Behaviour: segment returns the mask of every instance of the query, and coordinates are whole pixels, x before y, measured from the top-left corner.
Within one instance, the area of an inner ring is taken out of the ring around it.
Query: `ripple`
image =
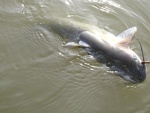
[[[53,39],[48,36],[50,35],[52,37],[50,33],[47,32],[40,29],[34,29],[31,33],[31,37],[30,35],[31,39],[30,37],[31,41],[33,41],[34,42],[36,46],[41,46],[39,47],[45,48],[49,47],[50,43],[52,40],[49,39]]]
[[[131,112],[140,112],[149,110],[149,76],[144,83],[139,85],[135,84],[126,84],[121,78],[116,77],[114,73],[111,74],[106,71],[106,66],[94,59],[91,55],[87,55],[85,51],[80,48],[72,49],[61,46],[66,42],[63,39],[50,31],[40,26],[35,26],[37,25],[48,22],[50,17],[53,16],[68,18],[74,20],[84,23],[92,24],[111,32],[117,35],[118,34],[127,28],[133,26],[137,26],[138,30],[136,37],[141,38],[146,57],[149,58],[149,35],[150,27],[148,23],[149,19],[148,15],[149,9],[147,1],[120,1],[116,2],[112,0],[92,0],[80,1],[66,0],[50,1],[46,0],[40,1],[37,0],[33,1],[19,1],[15,0],[14,3],[5,1],[1,1],[0,3],[2,7],[0,7],[1,14],[0,23],[1,24],[0,31],[0,46],[1,50],[0,59],[1,64],[0,75],[0,91],[1,95],[0,99],[2,104],[1,104],[0,108],[2,112],[53,112],[58,113],[62,112],[66,113],[83,112],[89,113],[94,112],[120,112],[124,111]],[[133,43],[134,47],[131,47],[138,53],[140,52],[136,44]]]

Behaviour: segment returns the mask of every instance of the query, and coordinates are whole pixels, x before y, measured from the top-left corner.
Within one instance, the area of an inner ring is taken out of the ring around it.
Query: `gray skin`
[[[122,76],[123,78],[132,82],[142,82],[145,80],[146,76],[146,65],[141,63],[142,62],[136,53],[129,48],[116,43],[119,40],[115,40],[117,37],[110,33],[102,29],[100,29],[97,27],[90,25],[83,24],[75,22],[70,20],[58,18],[53,18],[55,19],[51,19],[49,24],[45,25],[48,27],[46,28],[49,28],[54,32],[60,36],[63,37],[67,38],[74,42],[78,43],[81,41],[87,44],[91,48],[95,50],[96,51],[101,51],[103,54],[123,68],[127,71],[129,75],[127,76]],[[114,39],[114,43],[110,43],[111,41],[113,39]],[[82,44],[81,47],[83,47]]]

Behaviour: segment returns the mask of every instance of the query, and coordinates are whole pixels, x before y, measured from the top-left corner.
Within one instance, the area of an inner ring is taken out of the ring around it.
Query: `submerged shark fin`
[[[135,27],[131,27],[133,28],[130,28],[124,31],[117,36],[118,40],[118,44],[119,44],[123,45],[128,46],[133,39],[133,37],[135,33],[137,30],[137,28]]]
[[[86,43],[82,41],[79,41],[79,43],[73,42],[69,42],[63,46],[70,47],[82,47],[87,48],[91,46]]]

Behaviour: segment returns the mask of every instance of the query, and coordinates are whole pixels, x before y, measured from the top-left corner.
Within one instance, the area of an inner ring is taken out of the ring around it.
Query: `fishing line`
[[[138,38],[136,38],[140,46],[142,54],[143,59],[143,63],[145,61],[144,54],[141,43],[140,42]]]
[[[138,42],[140,45],[141,50],[143,59],[144,60],[140,63],[145,64],[146,64],[150,63],[150,61],[145,61],[144,54],[141,43],[140,42],[138,38],[136,38]]]

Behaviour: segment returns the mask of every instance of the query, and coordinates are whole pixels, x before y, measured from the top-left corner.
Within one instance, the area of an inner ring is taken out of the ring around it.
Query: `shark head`
[[[133,77],[134,81],[139,82],[143,82],[145,80],[146,76],[146,65],[144,64],[138,63],[140,64],[137,64],[135,76],[134,74]]]
[[[130,75],[128,78],[128,80],[132,81],[133,82],[143,82],[145,80],[146,76],[146,64],[149,63],[150,63],[149,61],[145,61],[143,50],[140,42],[137,38],[138,43],[139,42],[142,54],[142,59],[143,57],[142,61],[135,52],[130,49],[129,50],[129,45],[130,43],[133,39],[133,37],[135,33],[137,30],[137,28],[135,27],[131,27],[133,28],[130,28],[126,30],[117,36],[118,40],[119,39],[118,43],[125,48],[126,48],[127,52],[127,54],[130,56],[126,58],[130,59],[127,61],[129,62],[126,62]]]
[[[147,64],[143,63],[142,62],[136,54],[135,54],[132,59],[132,62],[129,66],[130,69],[129,69],[131,73],[130,79],[134,81],[135,82],[139,82],[140,83],[144,81],[146,77],[146,65]]]

